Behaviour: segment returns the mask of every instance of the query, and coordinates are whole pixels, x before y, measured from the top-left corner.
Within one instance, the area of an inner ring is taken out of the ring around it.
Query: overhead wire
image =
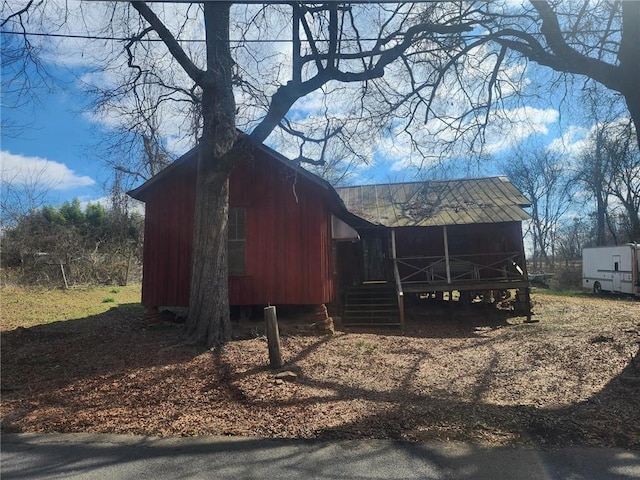
[[[1,35],[23,35],[39,37],[61,38],[94,40],[117,41],[123,42],[132,40],[132,37],[121,37],[94,35],[74,34],[63,34],[39,32],[0,31]],[[213,40],[213,42],[246,43],[292,43],[292,39],[231,39],[227,40]],[[587,34],[620,33],[621,29],[612,29],[614,30],[600,31],[595,30],[580,32]],[[205,43],[206,39],[175,39],[181,43]],[[460,34],[460,36],[466,39],[477,39],[482,38],[486,35],[480,34]],[[361,38],[345,39],[342,41],[379,41],[378,37],[374,38]],[[144,41],[155,42],[164,42],[159,38],[148,38]],[[329,39],[313,39],[315,43],[321,42],[328,43]],[[305,39],[300,39],[301,42],[308,42],[311,40]]]

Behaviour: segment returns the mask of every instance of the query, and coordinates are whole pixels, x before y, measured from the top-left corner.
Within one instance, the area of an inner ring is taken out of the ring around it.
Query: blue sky
[[[108,135],[108,128],[94,121],[82,112],[88,112],[82,92],[72,84],[77,80],[69,74],[63,74],[67,80],[65,89],[52,89],[39,88],[35,91],[37,100],[20,108],[2,108],[3,122],[23,127],[2,135],[3,174],[15,175],[19,170],[30,175],[44,171],[43,183],[50,182],[48,199],[50,204],[59,204],[77,197],[83,202],[94,201],[105,196],[104,183],[109,179],[109,172],[95,153],[95,149],[102,135]],[[360,173],[363,183],[394,180],[408,180],[408,172],[387,159],[378,151],[375,156],[376,167]],[[541,120],[540,125],[544,125],[549,130],[538,135],[547,143],[560,136],[561,129],[554,116],[550,115],[548,120]],[[483,175],[501,173],[488,163],[478,172]],[[387,142],[386,149],[390,151],[397,148]],[[462,169],[458,171],[460,176],[470,176]],[[403,146],[398,146],[398,150],[402,151]]]
[[[76,197],[85,202],[98,199],[104,196],[104,182],[108,180],[109,174],[98,158],[92,154],[92,149],[99,141],[100,135],[108,135],[108,129],[89,121],[86,117],[78,113],[82,106],[73,96],[63,92],[42,92],[38,96],[38,105],[30,109],[3,109],[2,114],[5,121],[25,126],[16,134],[2,135],[1,143],[3,170],[8,167],[12,173],[15,161],[22,164],[21,170],[39,173],[46,167],[43,183],[55,177],[56,181],[49,189],[49,197],[51,204],[58,204]],[[362,175],[369,181],[384,181],[395,178],[404,179],[402,172],[383,168]],[[500,173],[493,168],[485,168],[485,174]],[[377,157],[379,163],[385,160]]]
[[[17,182],[36,176],[38,181],[49,191],[48,199],[51,204],[58,204],[76,197],[83,201],[96,200],[104,195],[102,187],[106,173],[96,158],[92,156],[92,146],[105,130],[88,120],[80,113],[84,107],[83,98],[78,92],[69,92],[59,88],[51,90],[43,87],[38,87],[33,91],[35,99],[17,108],[3,106],[2,110],[3,122],[13,126],[8,132],[3,131],[1,141],[3,175]]]

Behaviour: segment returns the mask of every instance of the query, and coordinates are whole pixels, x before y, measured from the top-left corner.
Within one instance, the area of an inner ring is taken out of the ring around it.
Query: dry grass
[[[640,337],[640,302],[627,299],[555,296],[536,293],[534,310],[539,323],[525,325],[521,317],[498,316],[486,310],[414,310],[406,336],[392,330],[377,332],[342,332],[330,337],[287,335],[287,325],[283,324],[283,352],[288,367],[299,375],[295,382],[279,384],[266,366],[268,357],[264,336],[232,341],[218,353],[180,345],[180,328],[170,324],[147,330],[139,305],[124,305],[75,320],[11,329],[2,333],[2,427],[9,431],[104,432],[158,435],[253,435],[273,437],[378,438],[460,440],[494,444],[593,445],[640,447],[640,365],[636,366]],[[4,310],[2,324],[5,330],[20,324],[19,309],[9,319]],[[95,295],[91,308],[102,308],[103,292]],[[260,331],[261,323],[250,326]]]
[[[36,287],[29,288],[12,286],[3,287],[0,291],[0,331],[6,331],[21,327],[27,328],[37,325],[66,320],[80,319],[93,315],[101,314],[120,304],[138,303],[140,299],[140,285],[116,286],[97,287],[75,287],[69,290],[40,288]]]

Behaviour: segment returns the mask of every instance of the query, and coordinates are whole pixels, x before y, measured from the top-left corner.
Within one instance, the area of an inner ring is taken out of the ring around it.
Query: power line
[[[0,31],[1,35],[19,35],[41,37],[79,39],[95,40],[116,41],[122,42],[131,41],[132,37],[119,37],[92,35],[70,34],[64,34],[33,32]],[[231,39],[227,40],[222,40],[223,42],[238,43],[292,43],[291,39]],[[617,29],[603,30],[582,31],[579,33],[588,34],[619,33],[623,30]],[[206,39],[175,39],[180,43],[205,43]],[[343,39],[341,41],[379,41],[378,37],[373,38],[365,38]],[[460,34],[460,36],[466,39],[477,39],[485,36],[481,34]],[[313,39],[314,43],[326,43],[331,40],[326,39]],[[155,42],[164,42],[159,38],[149,38],[144,41]],[[305,39],[301,39],[300,42],[310,42],[310,40]]]
[[[78,39],[117,41],[123,42],[132,40],[131,37],[96,36],[75,34],[63,34],[31,32],[0,31],[0,34],[19,35],[42,37]],[[292,43],[291,39],[231,39],[227,40],[213,40],[213,42],[250,43]],[[206,39],[176,39],[177,42],[186,43],[205,43]],[[343,39],[341,41],[379,41],[379,37],[373,38],[365,38]],[[314,39],[313,43],[327,43],[331,40],[325,39]],[[164,42],[159,38],[148,38],[144,41],[157,42]],[[465,35],[466,38],[477,38],[482,35]],[[301,42],[311,42],[307,39],[300,39]]]
[[[38,37],[64,38],[75,39],[101,40],[112,41],[131,41],[132,37],[117,37],[93,35],[69,34],[44,33],[38,32],[26,32],[0,31],[0,34],[33,36]],[[291,42],[291,40],[279,39],[271,39],[267,40],[228,40],[231,42],[247,42],[251,43],[258,42],[281,43]],[[179,42],[184,43],[205,43],[205,39],[175,39]],[[162,42],[161,38],[149,38],[145,41],[158,42]]]

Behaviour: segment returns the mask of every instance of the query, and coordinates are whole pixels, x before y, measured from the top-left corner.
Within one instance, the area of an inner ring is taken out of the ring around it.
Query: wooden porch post
[[[395,262],[397,257],[396,250],[396,244],[395,229],[391,229],[391,234],[392,258],[395,264]]]
[[[443,228],[444,252],[445,250],[445,262],[447,279],[447,283],[451,285],[451,281],[450,260],[449,255],[448,236],[446,224]]]
[[[522,223],[520,223],[520,233],[519,237],[520,241],[520,249],[522,256],[522,265],[521,267],[523,279],[530,285],[528,277],[528,272],[525,249],[524,244],[524,240],[522,232]],[[537,323],[539,320],[532,319],[532,308],[530,294],[531,296],[531,290],[529,286],[524,289],[525,302],[526,316],[525,323]],[[516,267],[520,266],[516,264]]]
[[[395,229],[391,229],[391,238],[392,256],[394,273],[394,277],[396,284],[397,298],[400,316],[401,328],[403,332],[405,327],[404,302],[404,296],[401,283],[398,269],[397,265],[397,261],[396,242]]]

